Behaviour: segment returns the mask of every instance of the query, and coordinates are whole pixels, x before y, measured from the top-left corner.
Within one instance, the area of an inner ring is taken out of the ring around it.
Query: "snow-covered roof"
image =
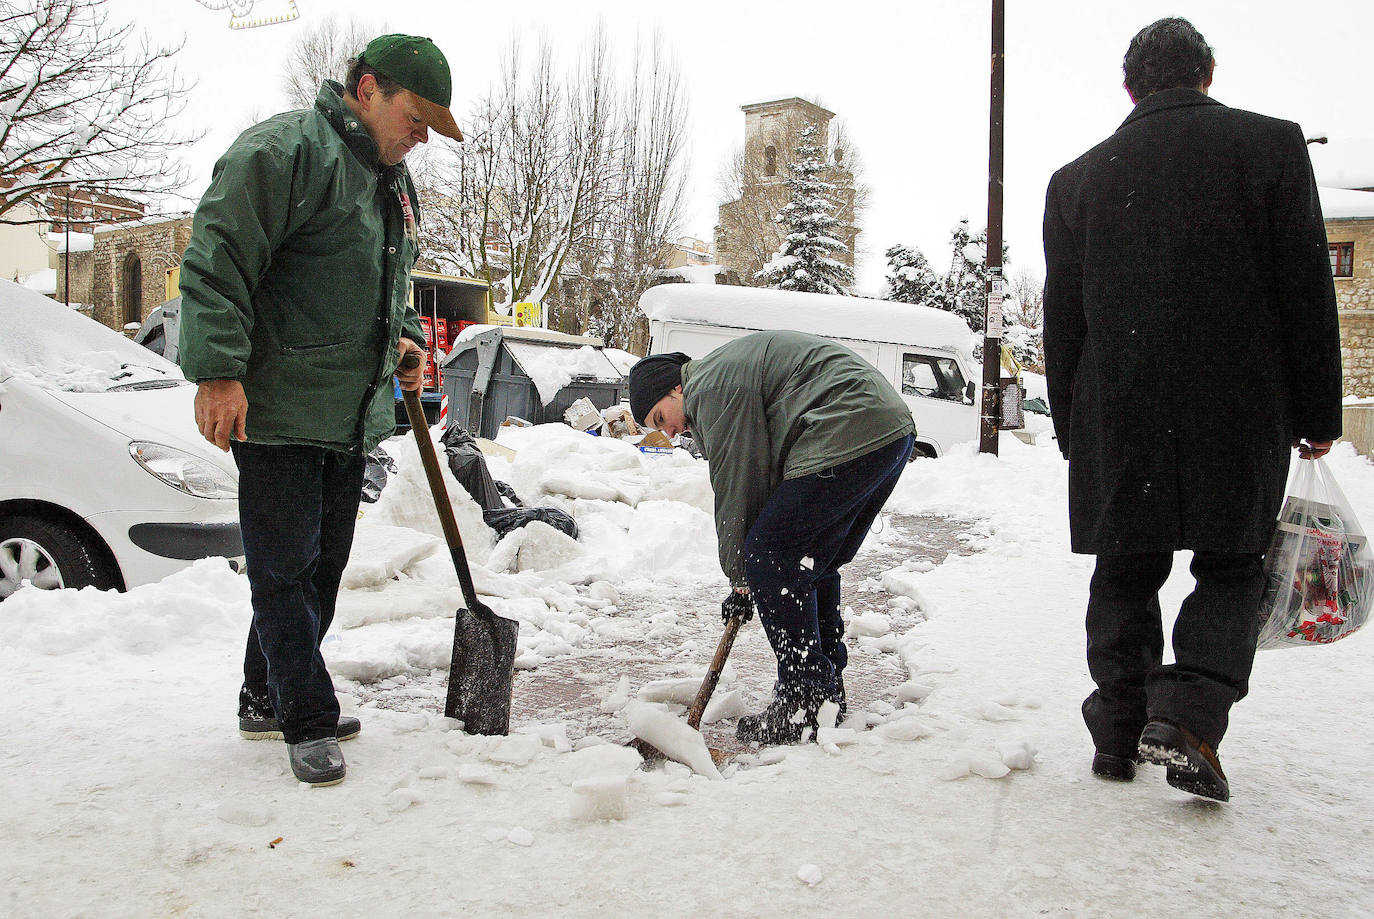
[[[181,212],[176,214],[148,216],[115,223],[107,224],[96,228],[96,233],[104,233],[183,220],[193,216],[191,212]]]
[[[652,288],[640,297],[639,308],[651,320],[671,320],[759,330],[785,329],[838,338],[901,343],[925,343],[967,350],[972,331],[964,321],[952,313],[925,306],[865,298],[718,285],[672,284]]]
[[[1343,188],[1319,187],[1319,194],[1324,219],[1347,219],[1374,218],[1374,192],[1351,190]]]
[[[92,251],[94,243],[94,234],[75,232],[69,234],[61,232],[52,232],[47,234],[48,243],[59,253],[68,251],[67,239],[70,235],[70,252]]]
[[[51,295],[56,292],[57,272],[56,268],[46,268],[20,277],[19,283],[26,288],[40,294]]]
[[[1354,138],[1334,138],[1323,144],[1309,144],[1308,149],[1317,181],[1320,186],[1342,189],[1357,189],[1374,187],[1374,138],[1358,137]]]

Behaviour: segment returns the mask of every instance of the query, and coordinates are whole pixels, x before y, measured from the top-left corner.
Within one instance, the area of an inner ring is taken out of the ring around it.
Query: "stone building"
[[[169,298],[169,272],[174,279],[190,237],[192,219],[190,214],[172,217],[149,219],[96,229],[91,252],[71,252],[71,294],[73,301],[91,304],[93,318],[117,331],[140,323],[155,308]],[[57,290],[63,290],[65,270],[59,263]]]
[[[1345,395],[1349,396],[1374,397],[1374,191],[1322,188],[1320,192],[1340,317]]]
[[[860,231],[856,224],[854,175],[845,164],[846,143],[832,136],[831,123],[835,113],[804,99],[795,97],[741,106],[745,119],[745,143],[729,167],[724,184],[739,196],[720,205],[715,233],[715,261],[750,285],[759,283],[754,278],[778,249],[782,240],[782,228],[773,220],[790,199],[787,164],[794,155],[800,133],[808,124],[815,125],[825,142],[829,164],[819,177],[835,187],[835,217],[841,222],[836,235],[846,244],[845,262],[853,268],[856,241]]]

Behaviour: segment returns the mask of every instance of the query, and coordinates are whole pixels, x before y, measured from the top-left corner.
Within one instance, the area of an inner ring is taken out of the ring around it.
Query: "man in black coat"
[[[1305,458],[1323,455],[1341,431],[1341,377],[1338,323],[1323,221],[1303,135],[1296,124],[1226,107],[1207,96],[1214,65],[1212,50],[1187,20],[1164,18],[1135,35],[1124,58],[1125,86],[1136,108],[1112,136],[1057,172],[1049,183],[1044,224],[1047,271],[1044,337],[1049,394],[1058,443],[1068,461],[1072,551],[1097,555],[1086,619],[1089,671],[1097,686],[1082,708],[1096,748],[1094,773],[1129,781],[1139,761],[1167,765],[1170,785],[1225,801],[1230,791],[1216,754],[1232,705],[1246,694],[1256,645],[1263,559],[1281,502],[1292,446]],[[1174,664],[1162,665],[1163,639],[1158,591],[1168,577],[1174,550],[1193,550],[1194,592],[1183,602],[1173,630]]]

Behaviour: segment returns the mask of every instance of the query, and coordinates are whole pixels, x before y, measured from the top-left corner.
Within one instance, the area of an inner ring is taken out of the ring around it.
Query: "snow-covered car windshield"
[[[73,309],[13,283],[0,280],[0,381],[14,377],[45,389],[73,392],[114,392],[188,385],[178,367],[155,353]]]

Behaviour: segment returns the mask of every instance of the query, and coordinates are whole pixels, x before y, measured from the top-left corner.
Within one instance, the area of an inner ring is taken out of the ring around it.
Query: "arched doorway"
[[[137,324],[143,321],[143,285],[141,260],[137,252],[131,252],[125,257],[123,276],[123,321],[125,325],[132,323]]]

